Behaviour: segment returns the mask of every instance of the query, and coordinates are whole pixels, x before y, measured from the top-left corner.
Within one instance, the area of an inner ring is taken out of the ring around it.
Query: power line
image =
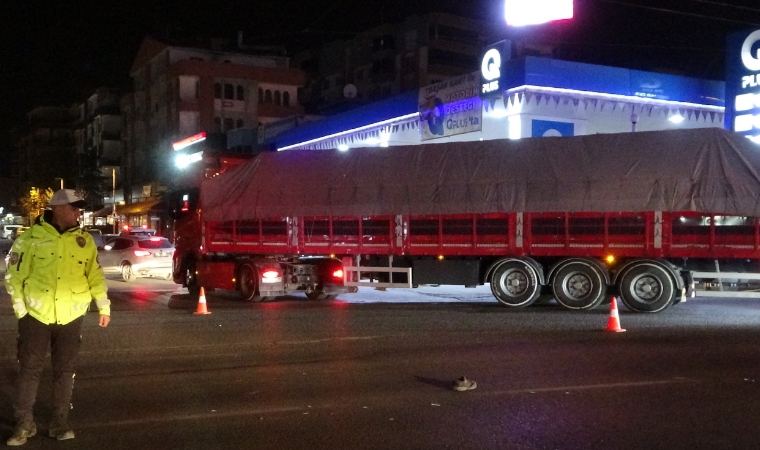
[[[699,14],[680,11],[664,8],[639,5],[616,0],[597,0],[602,2],[621,5],[662,12],[704,19],[736,24],[754,26],[760,26],[760,23],[756,22],[751,22],[729,19],[727,19]],[[694,1],[707,1],[705,0],[691,0]]]
[[[732,8],[759,13],[760,13],[760,9],[753,8],[745,6],[735,5],[719,2],[707,0],[687,0],[694,2],[707,4]]]

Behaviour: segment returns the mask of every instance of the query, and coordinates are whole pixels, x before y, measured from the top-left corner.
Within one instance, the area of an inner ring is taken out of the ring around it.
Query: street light
[[[113,234],[116,234],[117,221],[116,206],[115,189],[116,179],[115,170],[116,169],[112,168],[112,198],[113,204],[112,208],[113,230]]]
[[[60,180],[60,188],[61,190],[64,189],[64,179],[61,177],[57,177],[53,179],[56,180]]]

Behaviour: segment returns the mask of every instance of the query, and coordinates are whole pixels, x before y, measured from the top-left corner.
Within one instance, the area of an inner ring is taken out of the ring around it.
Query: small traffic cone
[[[613,297],[611,303],[611,307],[607,325],[606,332],[625,332],[626,330],[621,328],[617,306],[616,297]]]
[[[211,314],[211,312],[207,310],[207,304],[205,295],[205,291],[203,287],[201,287],[200,290],[196,313],[194,312],[195,315],[204,315]]]

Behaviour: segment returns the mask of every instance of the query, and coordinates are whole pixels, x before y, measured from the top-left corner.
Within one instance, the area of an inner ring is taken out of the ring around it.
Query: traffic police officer
[[[40,378],[48,350],[50,348],[53,373],[53,416],[48,435],[59,440],[74,439],[74,433],[67,425],[74,380],[76,359],[79,351],[81,324],[93,298],[99,310],[99,327],[106,327],[110,320],[110,304],[102,271],[97,260],[97,248],[91,236],[79,227],[78,218],[86,202],[71,189],[63,189],[56,192],[49,203],[52,208],[37,218],[33,226],[17,238],[12,247],[6,275],[6,288],[12,299],[14,312],[18,320],[18,356],[20,367],[14,413],[17,423],[12,436],[6,443],[12,446],[22,445],[36,433],[33,410]]]

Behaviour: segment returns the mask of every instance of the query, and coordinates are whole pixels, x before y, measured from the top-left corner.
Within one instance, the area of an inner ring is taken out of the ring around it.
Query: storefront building
[[[485,49],[478,71],[362,107],[287,131],[276,138],[276,149],[280,151],[298,149],[334,149],[347,150],[358,147],[413,145],[424,143],[565,136],[690,128],[723,127],[725,117],[725,83],[674,75],[587,64],[530,56],[518,59],[509,59],[508,50],[498,44]]]

